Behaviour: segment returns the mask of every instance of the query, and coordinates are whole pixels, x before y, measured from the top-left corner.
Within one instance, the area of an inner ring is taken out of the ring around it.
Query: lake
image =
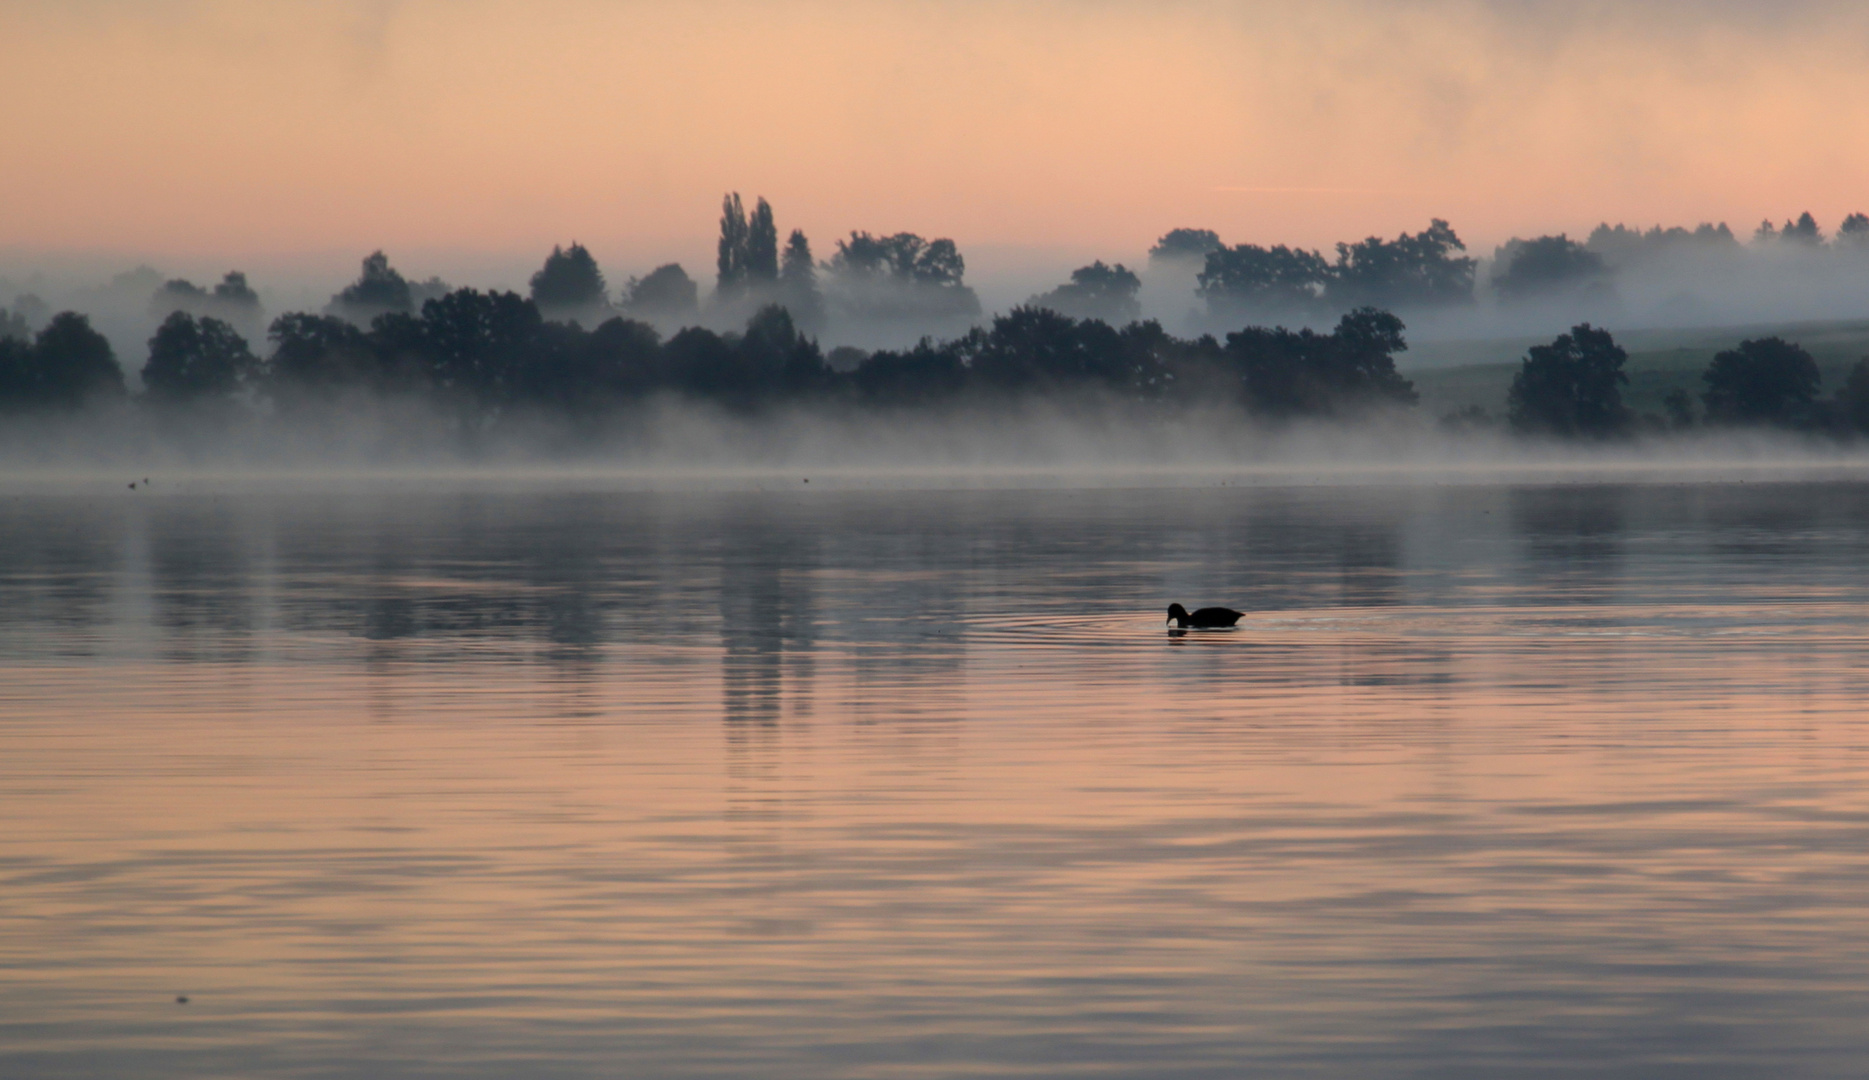
[[[794,481],[681,492],[601,481],[242,484],[156,480],[151,488],[18,486],[0,504],[0,1076],[35,1077],[1124,1077],[1844,1077],[1869,1068],[1869,484],[1854,482],[1426,483],[875,489]],[[1161,614],[1169,601],[1246,609],[1235,630],[1171,632]]]

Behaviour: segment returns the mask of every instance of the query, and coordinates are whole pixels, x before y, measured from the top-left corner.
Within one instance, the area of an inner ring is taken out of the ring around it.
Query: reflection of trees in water
[[[811,715],[817,624],[812,576],[818,564],[817,539],[792,528],[789,521],[767,517],[756,508],[711,521],[683,523],[713,528],[718,581],[720,672],[727,770],[726,817],[735,829],[731,844],[743,854],[761,861],[779,855],[786,812],[783,719]]]
[[[259,614],[261,575],[253,548],[265,538],[265,525],[250,512],[237,509],[233,500],[194,499],[160,503],[148,519],[148,549],[154,621],[159,634],[159,653],[172,660],[199,662],[236,662],[251,659]]]
[[[1394,606],[1403,602],[1404,525],[1409,507],[1405,499],[1371,492],[1323,491],[1307,492],[1260,492],[1236,496],[1232,521],[1224,525],[1224,533],[1236,540],[1234,557],[1252,572],[1256,606],[1281,608]]]
[[[1348,640],[1341,644],[1338,681],[1341,685],[1361,687],[1448,687],[1457,681],[1455,654],[1451,648],[1423,642],[1372,640]]]
[[[1508,515],[1513,532],[1521,540],[1528,583],[1541,587],[1551,602],[1590,602],[1615,586],[1621,576],[1629,533],[1630,500],[1634,490],[1623,486],[1577,485],[1515,489],[1509,494]]]
[[[856,718],[924,719],[945,720],[959,715],[964,694],[964,630],[969,620],[958,563],[964,565],[978,524],[966,515],[911,519],[871,512],[837,531],[827,546],[827,562],[843,570],[824,591],[825,632],[846,659],[855,690],[848,701]]]
[[[1863,537],[1862,529],[1869,515],[1865,488],[1832,484],[1823,486],[1759,484],[1741,487],[1729,485],[1695,493],[1693,511],[1706,523],[1711,550],[1721,555],[1764,556],[1808,555],[1821,545],[1819,533],[1833,522],[1844,535]]]
[[[20,639],[21,647],[8,650],[16,655],[27,648],[47,648],[60,655],[87,656],[94,652],[91,632],[110,623],[112,595],[122,571],[125,524],[122,509],[89,502],[15,497],[0,519],[0,632]]]
[[[327,515],[309,507],[293,513],[279,543],[286,563],[309,571],[296,583],[282,619],[289,627],[308,632],[353,634],[376,642],[416,638],[547,643],[549,659],[586,659],[607,637],[605,615],[614,593],[607,571],[617,539],[596,520],[546,503],[513,508],[470,496],[443,500],[414,500],[400,507],[377,502],[363,511]]]
[[[776,724],[788,707],[794,715],[807,716],[812,710],[816,615],[812,576],[819,560],[815,539],[788,528],[786,524],[756,514],[726,522],[719,553],[723,712],[730,727],[749,724]]]

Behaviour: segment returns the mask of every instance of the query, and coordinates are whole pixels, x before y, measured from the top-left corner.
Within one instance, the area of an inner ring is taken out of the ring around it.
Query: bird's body
[[[1179,603],[1169,605],[1167,612],[1169,621],[1175,622],[1179,628],[1222,628],[1234,626],[1242,616],[1242,612],[1222,607],[1210,607],[1198,609],[1191,613]]]

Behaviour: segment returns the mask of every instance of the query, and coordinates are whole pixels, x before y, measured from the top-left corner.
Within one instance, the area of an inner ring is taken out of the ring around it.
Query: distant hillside
[[[1716,353],[1747,339],[1778,336],[1802,345],[1819,361],[1826,396],[1838,388],[1848,368],[1869,353],[1869,319],[1843,322],[1805,323],[1668,330],[1638,330],[1614,335],[1629,354],[1624,402],[1638,412],[1662,413],[1662,397],[1678,386],[1697,397],[1704,387],[1699,378]],[[1509,386],[1529,346],[1550,342],[1551,337],[1422,343],[1398,358],[1404,375],[1416,385],[1424,413],[1435,418],[1468,406],[1478,406],[1495,415],[1503,415]]]

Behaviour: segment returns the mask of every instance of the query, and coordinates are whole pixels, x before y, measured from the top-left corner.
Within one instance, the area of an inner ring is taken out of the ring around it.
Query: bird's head
[[[1186,609],[1180,603],[1172,603],[1167,610],[1167,621],[1184,620],[1189,617]]]

